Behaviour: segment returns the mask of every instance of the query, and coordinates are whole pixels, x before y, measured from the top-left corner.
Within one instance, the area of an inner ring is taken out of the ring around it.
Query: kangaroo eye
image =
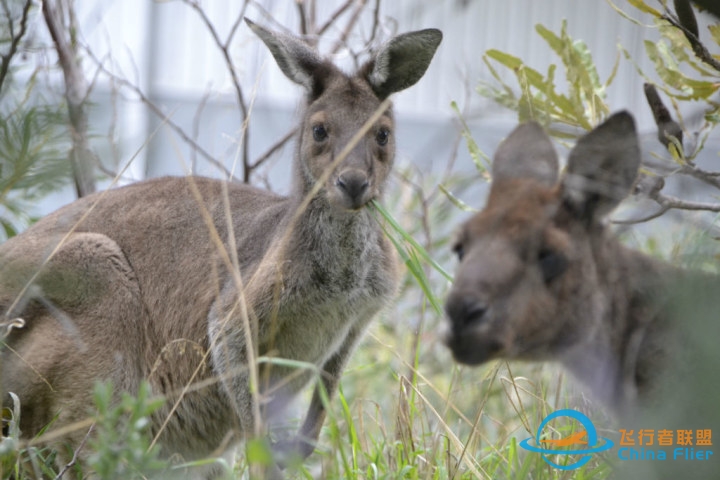
[[[463,260],[465,254],[463,246],[461,243],[457,243],[453,248],[453,252],[457,255],[459,261]]]
[[[384,146],[387,144],[389,137],[390,133],[388,129],[384,128],[382,128],[377,132],[376,137],[376,141],[380,146]]]
[[[549,249],[541,249],[538,255],[538,262],[545,282],[548,283],[561,275],[567,269],[568,263],[567,258],[562,254]]]
[[[321,142],[327,139],[328,135],[327,131],[324,126],[323,124],[318,124],[312,127],[313,133],[313,137],[316,142]]]

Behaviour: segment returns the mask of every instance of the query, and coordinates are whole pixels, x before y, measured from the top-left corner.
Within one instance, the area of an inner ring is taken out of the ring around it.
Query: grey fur
[[[8,392],[16,392],[22,403],[21,428],[26,439],[35,435],[60,411],[55,429],[88,417],[95,380],[112,380],[118,391],[135,392],[141,379],[148,379],[155,394],[165,395],[168,400],[152,420],[152,432],[159,435],[164,454],[192,460],[208,456],[258,431],[254,414],[260,407],[266,419],[284,407],[313,377],[308,373],[262,362],[258,377],[260,406],[254,403],[248,359],[260,356],[304,361],[319,367],[322,376],[297,439],[277,447],[306,456],[312,452],[325,416],[321,390],[334,393],[346,361],[372,318],[392,299],[398,282],[394,251],[365,205],[382,194],[395,157],[392,109],[382,102],[362,73],[348,77],[296,38],[273,33],[247,21],[269,48],[285,75],[307,88],[307,104],[301,118],[292,192],[286,197],[248,186],[197,177],[155,179],[85,197],[49,215],[22,234],[0,246],[0,304],[7,315],[24,318],[24,326],[10,330],[2,350],[1,381],[4,402]],[[339,156],[351,139],[382,105],[385,109],[344,159]],[[28,299],[23,309],[16,300],[30,283],[40,288],[42,301]],[[390,58],[388,80],[395,85],[408,85],[418,80],[417,67],[409,79],[396,76]],[[436,46],[417,41],[414,52],[428,64]],[[61,312],[73,322],[74,330],[65,329],[52,312]],[[77,447],[85,432],[80,431],[63,438]],[[325,139],[316,131],[319,124],[326,130]],[[322,188],[309,198],[318,181]],[[255,339],[249,351],[247,338]]]
[[[548,184],[548,169],[543,167],[539,176],[532,162],[547,155],[549,140],[536,126],[519,126],[499,149],[494,161],[503,175],[494,178],[486,207],[461,227],[455,247],[462,257],[445,307],[451,324],[447,342],[458,362],[477,364],[497,358],[539,361],[558,360],[591,388],[598,399],[620,412],[628,412],[640,405],[647,407],[662,398],[671,406],[678,391],[675,382],[682,380],[692,393],[691,371],[717,367],[718,355],[696,346],[705,341],[703,335],[718,335],[718,323],[708,312],[718,307],[718,278],[683,270],[624,247],[604,225],[604,218],[629,192],[640,165],[640,151],[632,117],[626,112],[617,113],[581,139],[570,154],[567,172],[559,184]],[[716,398],[720,391],[717,381],[704,381],[697,391],[711,392],[698,398]],[[534,151],[532,139],[539,142],[542,155]],[[673,395],[658,394],[670,388]],[[689,361],[693,354],[702,360]]]

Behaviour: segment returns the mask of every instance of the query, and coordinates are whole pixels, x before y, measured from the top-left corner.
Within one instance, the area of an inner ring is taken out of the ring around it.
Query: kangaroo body
[[[579,140],[569,155],[567,169],[560,179],[557,156],[547,135],[537,123],[519,125],[498,148],[493,161],[493,181],[486,206],[459,229],[454,248],[461,260],[446,305],[450,326],[446,341],[457,361],[475,365],[496,358],[560,362],[588,387],[594,396],[617,413],[623,428],[636,432],[675,429],[697,430],[719,428],[720,418],[717,412],[720,386],[716,371],[720,356],[716,343],[720,335],[720,281],[716,276],[681,269],[623,246],[604,222],[604,218],[630,192],[641,161],[640,150],[633,119],[627,112],[617,113]],[[693,476],[685,463],[628,462],[622,473],[630,478],[708,478],[718,471],[718,462],[692,466]]]
[[[442,37],[436,29],[395,36],[354,77],[344,74],[297,38],[271,32],[247,21],[270,49],[284,74],[307,89],[307,104],[302,116],[290,196],[286,197],[245,185],[197,177],[156,179],[85,197],[49,215],[22,234],[0,246],[0,300],[6,320],[22,322],[4,337],[0,380],[4,399],[8,391],[19,395],[22,411],[20,429],[29,439],[59,414],[55,427],[65,426],[91,416],[93,383],[110,379],[118,391],[134,392],[145,378],[154,392],[167,398],[150,425],[167,456],[180,454],[186,461],[220,453],[241,438],[259,433],[258,420],[265,421],[285,406],[314,377],[311,371],[274,364],[272,358],[303,362],[317,366],[321,375],[298,439],[277,446],[278,453],[310,455],[324,419],[323,390],[333,394],[347,359],[373,316],[392,298],[398,279],[393,249],[365,205],[381,196],[394,159],[393,118],[386,97],[415,83],[423,75]],[[86,429],[62,439],[77,447]],[[257,357],[265,357],[254,377],[249,367]]]

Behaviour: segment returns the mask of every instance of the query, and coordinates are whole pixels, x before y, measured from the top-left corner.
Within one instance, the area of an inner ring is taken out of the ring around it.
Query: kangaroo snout
[[[366,173],[359,170],[350,170],[341,173],[337,178],[335,184],[341,195],[343,206],[350,210],[356,210],[362,208],[371,198],[369,186],[370,182]]]
[[[453,289],[446,301],[445,310],[450,324],[444,339],[445,343],[450,349],[456,361],[471,365],[477,365],[485,362],[497,356],[503,349],[503,344],[492,329],[488,317],[488,305],[474,294],[470,292]]]
[[[453,331],[460,332],[466,328],[477,326],[482,322],[488,307],[475,296],[465,292],[455,291],[451,291],[445,306],[447,316],[451,322]]]

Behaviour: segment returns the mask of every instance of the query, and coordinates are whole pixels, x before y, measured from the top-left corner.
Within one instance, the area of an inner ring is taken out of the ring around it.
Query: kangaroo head
[[[566,349],[595,334],[599,318],[609,307],[607,285],[600,280],[604,275],[604,263],[611,262],[606,249],[609,239],[603,231],[602,220],[628,193],[636,176],[640,161],[639,145],[632,116],[623,111],[613,116],[578,141],[569,156],[567,170],[558,183],[558,159],[550,140],[537,123],[528,123],[517,127],[500,145],[494,157],[492,170],[493,181],[485,208],[464,224],[458,234],[454,248],[460,260],[453,285],[446,303],[446,311],[451,324],[446,341],[456,359],[462,363],[477,364],[495,358],[536,360],[557,359]]]
[[[307,93],[307,102],[299,132],[298,179],[301,183],[296,187],[304,194],[310,191],[317,182],[324,180],[320,194],[334,207],[343,210],[358,210],[380,195],[394,160],[395,149],[393,116],[390,107],[386,108],[379,117],[359,139],[355,138],[369,119],[374,116],[388,96],[413,85],[423,76],[442,38],[441,31],[433,29],[412,32],[397,36],[381,47],[369,61],[353,75],[347,75],[298,38],[269,31],[245,19],[247,23],[269,48],[279,67],[288,78],[304,87]]]

